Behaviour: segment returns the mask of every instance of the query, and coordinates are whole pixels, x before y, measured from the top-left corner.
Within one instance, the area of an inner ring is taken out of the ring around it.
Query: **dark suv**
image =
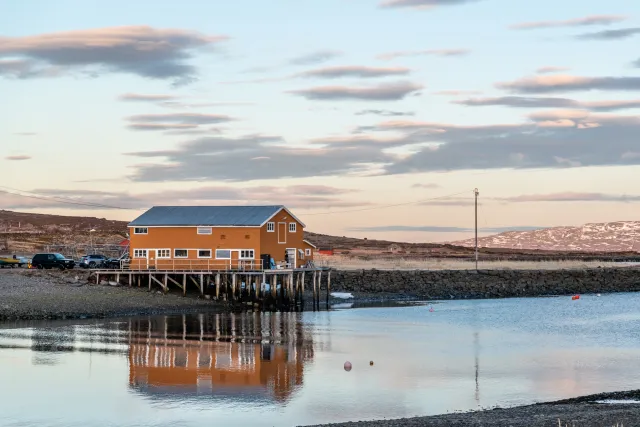
[[[71,259],[66,258],[62,255],[58,253],[41,253],[33,256],[31,263],[32,268],[45,269],[57,268],[61,270],[70,269],[74,269],[75,262]]]
[[[96,254],[92,255],[83,256],[80,261],[79,266],[85,268],[90,268],[103,267],[107,259],[104,255],[99,255]]]

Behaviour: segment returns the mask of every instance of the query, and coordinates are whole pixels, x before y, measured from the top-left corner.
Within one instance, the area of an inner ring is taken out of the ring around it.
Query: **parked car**
[[[103,267],[107,259],[104,255],[92,254],[94,255],[88,255],[84,256],[80,259],[79,266],[83,268],[96,268]]]
[[[73,259],[69,259],[58,253],[43,253],[37,254],[32,258],[31,264],[32,268],[45,269],[57,268],[61,270],[70,269],[74,269],[75,263]]]
[[[123,263],[127,263],[131,261],[130,260],[128,256],[122,256],[119,258],[110,258],[105,261],[103,265],[104,268],[111,269],[121,269]]]

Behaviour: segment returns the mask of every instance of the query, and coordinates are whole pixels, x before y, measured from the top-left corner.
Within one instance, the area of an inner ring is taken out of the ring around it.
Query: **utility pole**
[[[479,192],[477,188],[474,189],[475,201],[475,262],[476,270],[478,270],[478,200]]]

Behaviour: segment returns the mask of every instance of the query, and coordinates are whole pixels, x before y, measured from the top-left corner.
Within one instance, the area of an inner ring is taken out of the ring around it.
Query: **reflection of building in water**
[[[274,315],[264,314],[197,316],[165,316],[131,321],[129,351],[130,387],[149,393],[179,393],[260,395],[264,398],[286,401],[303,383],[304,364],[313,358],[313,342],[305,336],[295,313],[279,313]]]

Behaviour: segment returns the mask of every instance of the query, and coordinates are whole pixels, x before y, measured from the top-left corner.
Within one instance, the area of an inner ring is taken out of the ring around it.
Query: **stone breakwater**
[[[465,299],[527,297],[589,293],[627,292],[640,291],[640,268],[620,268],[573,269],[561,270],[436,270],[394,271],[384,270],[332,271],[331,276],[331,290],[336,291],[369,293],[387,293],[413,295],[431,299]],[[311,289],[311,282],[308,274],[305,281],[307,289]],[[326,272],[322,280],[322,290],[326,285]]]

